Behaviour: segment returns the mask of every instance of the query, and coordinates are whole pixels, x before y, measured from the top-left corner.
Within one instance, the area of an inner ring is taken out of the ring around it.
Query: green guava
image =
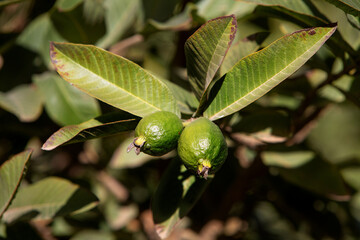
[[[219,170],[226,159],[228,152],[226,141],[219,127],[207,118],[202,117],[193,121],[186,126],[181,135],[178,144],[178,154],[186,168],[191,171],[206,179],[209,174],[212,174]]]
[[[176,148],[183,126],[181,119],[173,113],[165,111],[159,111],[144,117],[139,122],[135,130],[135,138],[133,142],[128,146],[127,153],[134,147],[137,155],[141,152],[154,156],[160,156],[165,154]]]

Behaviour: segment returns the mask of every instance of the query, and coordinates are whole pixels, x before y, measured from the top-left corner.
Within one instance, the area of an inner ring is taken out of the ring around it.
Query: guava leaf
[[[197,2],[198,10],[198,14],[202,17],[206,19],[211,19],[215,18],[219,16],[223,16],[233,14],[237,17],[242,17],[246,15],[251,13],[254,9],[256,7],[242,2],[231,0],[220,0],[222,1],[214,0],[202,0]]]
[[[98,204],[98,200],[96,196],[75,184],[74,184],[67,180],[56,177],[48,177],[33,184],[19,189],[17,194],[11,205],[3,216],[4,222],[11,223],[19,219],[26,220],[32,219],[39,220],[51,219],[57,216],[60,216],[79,213],[87,211],[94,207]]]
[[[263,41],[268,35],[269,34],[264,32],[262,33],[257,33],[250,36],[244,39],[239,40],[235,43],[233,43],[225,57],[225,58],[221,66],[219,72],[218,70],[219,77],[223,76],[226,73],[239,61],[243,58],[256,51],[260,48],[260,45]]]
[[[153,213],[154,222],[156,225],[156,231],[161,238],[166,238],[171,232],[179,221],[189,212],[199,199],[212,179],[210,176],[207,180],[196,177],[187,171],[179,159],[175,158],[172,161],[165,172],[157,189],[153,197],[151,208]]]
[[[53,25],[56,29],[59,34],[68,41],[71,42],[87,44],[92,44],[99,40],[103,36],[105,32],[105,27],[103,21],[93,22],[88,21],[85,16],[83,6],[84,5],[80,4],[71,9],[69,8],[66,12],[56,8],[49,12],[50,19]],[[56,41],[55,39],[51,41]]]
[[[277,168],[281,176],[289,182],[296,185],[313,192],[333,199],[348,199],[349,195],[348,189],[345,185],[341,175],[339,171],[335,166],[330,163],[323,160],[315,156],[313,159],[295,168]]]
[[[360,17],[360,1],[354,0],[325,0],[328,2],[343,10],[344,12],[352,15],[358,17]]]
[[[272,17],[282,19],[299,25],[305,28],[313,26],[324,26],[332,23],[322,14],[313,7],[314,13],[313,14],[303,13],[296,10],[290,9],[282,5],[272,4],[261,4],[255,9],[255,13],[264,16],[268,17]],[[357,54],[350,44],[345,40],[341,34],[337,30],[333,35],[331,39],[329,39],[328,44],[332,52],[337,56],[343,57],[344,52],[348,52],[352,57],[356,58]]]
[[[346,101],[338,104],[332,104],[319,119],[314,129],[312,130],[307,139],[308,144],[322,156],[327,160],[335,164],[341,163],[350,159],[356,159],[360,158],[360,125],[358,124],[360,120],[360,108]]]
[[[185,44],[185,50],[186,62],[189,80],[198,99],[201,99],[212,81],[222,62],[235,36],[237,28],[237,23],[234,15],[221,17],[209,21],[203,25],[191,36],[187,40]]]
[[[350,166],[342,169],[341,168],[341,173],[346,182],[352,187],[356,189],[358,191],[360,191],[360,181],[359,177],[360,171],[360,167],[358,166]]]
[[[17,39],[17,44],[37,53],[40,55],[45,65],[51,66],[50,56],[48,49],[50,41],[57,41],[61,42],[66,40],[58,33],[50,19],[49,13],[45,13],[40,15],[35,19],[29,23],[29,24],[19,36]]]
[[[262,154],[262,158],[265,165],[270,166],[280,167],[285,169],[286,168],[290,168],[290,169],[299,167],[305,164],[314,159],[315,155],[315,153],[311,151],[307,151],[303,150],[305,151],[298,151],[282,152],[264,151]]]
[[[105,11],[106,34],[98,41],[96,45],[102,48],[108,48],[113,44],[120,39],[120,38],[131,25],[135,20],[138,14],[138,10],[140,6],[140,0],[109,0],[104,3]]]
[[[84,0],[57,0],[56,3],[55,2],[57,8],[62,11],[70,11],[82,3],[83,3]]]
[[[94,230],[86,229],[88,230],[82,230],[78,232],[71,237],[71,240],[116,240],[116,238],[113,233],[109,232],[106,232],[99,230],[98,231]]]
[[[162,80],[168,87],[171,91],[176,100],[181,112],[187,114],[192,114],[196,109],[199,105],[199,103],[197,99],[193,93],[189,91],[174,83],[167,80]]]
[[[0,92],[0,107],[12,113],[18,117],[20,121],[26,122],[30,122],[35,120],[41,115],[42,109],[42,100],[36,87],[32,85],[19,85],[8,92],[4,93]]]
[[[59,146],[72,143],[81,142],[92,139],[97,138],[108,136],[127,131],[133,130],[135,129],[140,118],[134,116],[126,113],[109,113],[87,121],[77,125],[66,126],[60,129],[51,136],[47,140],[42,147],[43,150],[52,150]]]
[[[14,197],[22,179],[22,178],[26,171],[26,167],[27,163],[30,158],[32,152],[31,150],[27,150],[14,156],[10,159],[3,163],[0,167],[0,219],[6,210],[9,206]]]
[[[58,72],[64,79],[88,94],[98,99],[115,107],[142,117],[157,111],[168,111],[180,115],[179,109],[171,92],[166,85],[154,76],[136,64],[126,59],[91,45],[87,45],[64,43],[52,43],[50,52],[52,61]]]
[[[172,30],[176,31],[181,30],[187,30],[192,26],[193,22],[193,15],[197,13],[197,8],[195,4],[190,2],[185,6],[185,7],[184,11],[176,15],[169,19],[165,22],[161,22],[150,19],[148,20],[149,26],[147,26],[148,30],[150,25],[151,26],[159,30]]]
[[[43,97],[46,111],[52,120],[62,126],[67,125],[78,124],[100,115],[100,107],[98,103],[95,99],[75,88],[65,81],[54,72],[47,72],[40,75],[34,75],[33,79],[42,97]]]
[[[284,7],[288,9],[293,11],[311,15],[312,13],[311,9],[309,7],[304,1],[297,1],[279,0],[239,0],[237,1],[243,2],[252,3],[260,5],[269,6],[279,6]]]
[[[4,7],[8,5],[18,3],[26,1],[24,0],[4,0],[0,2],[0,7]]]
[[[310,57],[314,55],[317,51],[336,30],[336,26],[330,27],[320,27],[301,30],[285,36],[279,39],[264,49],[246,57],[241,60],[221,79],[216,83],[212,90],[210,100],[211,102],[203,115],[214,121],[215,120],[226,116],[238,111],[259,98],[292,74],[304,64]]]

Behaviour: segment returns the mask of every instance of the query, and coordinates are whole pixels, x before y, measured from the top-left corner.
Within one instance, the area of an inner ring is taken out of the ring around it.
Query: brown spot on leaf
[[[316,31],[313,29],[309,30],[308,33],[309,35],[313,35],[316,34]]]

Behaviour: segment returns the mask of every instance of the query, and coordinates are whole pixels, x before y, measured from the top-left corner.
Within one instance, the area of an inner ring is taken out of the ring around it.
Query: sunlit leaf
[[[245,57],[254,52],[258,50],[260,47],[261,42],[267,37],[268,33],[258,33],[243,39],[242,39],[232,44],[220,68],[219,72],[218,72],[220,77],[221,76],[228,72],[234,65],[244,57]]]
[[[55,177],[48,177],[33,184],[26,187],[20,188],[10,207],[3,216],[3,220],[8,223],[10,223],[20,219],[34,219],[38,220],[43,219],[51,219],[57,216],[80,213],[89,210],[97,205],[98,201],[95,195],[81,188],[77,185],[72,183],[67,180]]]
[[[140,119],[136,117],[129,114],[119,113],[110,113],[90,120],[80,124],[67,126],[62,128],[56,132],[46,141],[42,147],[43,150],[51,150],[55,148],[64,144],[68,144],[72,143],[81,142],[92,139],[97,138],[108,136],[127,131],[134,130],[137,124]]]
[[[189,173],[181,163],[180,160],[175,158],[172,161],[170,165],[164,174],[153,198],[151,207],[153,214],[154,222],[156,225],[156,230],[161,238],[166,238],[171,232],[179,221],[189,212],[199,199],[212,179],[211,177],[206,180],[197,177]]]
[[[212,120],[218,119],[238,111],[262,96],[288,77],[303,65],[325,42],[336,30],[336,27],[320,27],[301,30],[285,36],[279,39],[264,49],[240,60],[224,77],[215,84],[213,93],[216,94],[209,106],[203,114]]]
[[[345,12],[354,16],[360,17],[360,1],[354,0],[325,0],[327,1],[339,8],[343,10]]]
[[[318,11],[316,11],[312,14],[308,14],[287,8],[281,5],[273,4],[267,4],[265,5],[260,5],[256,8],[255,13],[262,16],[271,17],[282,19],[296,24],[305,28],[316,26],[324,26],[332,23],[323,15]],[[348,40],[347,42],[340,33],[342,31],[336,31],[327,43],[334,54],[343,58],[344,52],[348,52],[354,58],[357,54],[356,52],[350,44]],[[296,2],[301,2],[299,1],[293,1]],[[318,3],[322,3],[321,1]],[[333,21],[336,22],[337,20]]]
[[[220,17],[209,21],[198,29],[192,36],[188,38],[185,44],[185,51],[187,68],[189,80],[193,88],[198,99],[201,99],[212,81],[222,62],[235,36],[237,25],[236,20],[234,15],[230,16]]]
[[[119,40],[124,33],[134,22],[138,14],[138,10],[140,6],[140,0],[107,0],[104,6],[106,10],[105,14],[106,30],[106,34],[98,41],[96,45],[103,48],[107,48]]]
[[[172,112],[179,115],[179,110],[175,100],[167,86],[158,79],[146,71],[136,64],[124,58],[115,55],[96,47],[88,45],[57,43],[52,43],[51,48],[52,61],[60,75],[66,80],[87,93],[115,107],[139,116],[145,116],[151,113],[162,110]]]
[[[36,120],[40,115],[42,111],[42,100],[36,87],[32,85],[19,85],[7,93],[0,92],[0,107],[12,113],[18,117],[20,121],[26,122],[30,122]]]
[[[25,175],[27,163],[31,155],[32,151],[31,150],[27,150],[14,156],[10,159],[2,164],[0,167],[0,219],[3,214],[9,206],[14,197],[22,179],[23,175]]]

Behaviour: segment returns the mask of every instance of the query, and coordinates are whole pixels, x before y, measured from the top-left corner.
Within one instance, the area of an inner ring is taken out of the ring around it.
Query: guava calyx
[[[211,168],[212,167],[210,162],[211,161],[207,160],[200,159],[199,162],[197,173],[197,174],[205,179],[207,179],[208,175],[209,175],[209,171]]]
[[[130,144],[127,149],[127,152],[129,152],[134,148],[135,148],[135,152],[138,156],[140,154],[141,150],[141,149],[144,145],[146,141],[145,137],[144,136],[140,136],[135,138],[134,137],[134,141],[130,143]]]

